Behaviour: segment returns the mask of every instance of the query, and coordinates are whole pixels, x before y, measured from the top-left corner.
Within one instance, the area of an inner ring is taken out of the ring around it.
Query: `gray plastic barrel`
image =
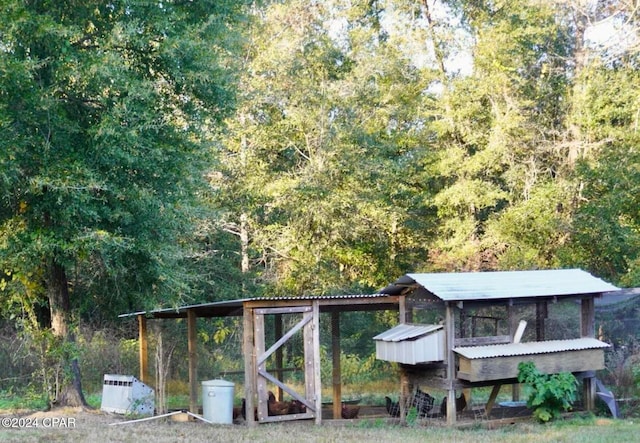
[[[207,420],[219,424],[233,424],[233,418],[234,383],[223,380],[217,379],[202,382],[202,393],[203,417]]]

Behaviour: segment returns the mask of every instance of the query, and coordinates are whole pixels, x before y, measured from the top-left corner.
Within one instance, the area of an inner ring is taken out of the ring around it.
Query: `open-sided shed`
[[[140,380],[148,382],[147,320],[186,318],[187,330],[190,397],[190,412],[196,413],[198,409],[198,392],[196,319],[235,316],[243,316],[243,348],[245,372],[245,390],[246,410],[251,412],[256,406],[258,422],[265,422],[302,419],[315,419],[316,423],[321,423],[320,336],[320,313],[331,314],[332,355],[333,367],[332,381],[333,387],[333,418],[341,418],[340,333],[340,312],[388,310],[399,312],[404,317],[404,295],[371,294],[366,295],[313,296],[266,298],[252,298],[208,303],[124,314],[119,317],[137,317],[139,329]],[[284,344],[297,333],[303,336],[305,393],[297,392],[282,382],[277,371],[270,371],[266,366],[267,359],[274,354],[277,361]],[[267,410],[267,383],[274,384],[307,407],[304,413],[270,416]],[[265,321],[266,316],[274,316],[278,340],[270,347],[266,348]],[[282,327],[282,317],[288,315],[296,318],[295,325],[286,332]],[[256,422],[254,414],[247,413],[246,419],[250,425]]]
[[[494,390],[486,407],[490,410],[500,385],[514,383],[517,376],[517,364],[521,361],[534,361],[538,367],[547,372],[575,372],[583,379],[583,391],[586,409],[592,409],[595,395],[595,370],[602,369],[604,364],[603,349],[607,345],[595,339],[595,322],[594,299],[604,293],[619,289],[579,269],[512,271],[463,273],[441,273],[407,274],[380,292],[392,295],[405,295],[406,315],[400,323],[411,323],[417,310],[442,310],[446,349],[444,360],[429,362],[423,365],[401,365],[403,370],[402,391],[407,396],[414,382],[447,389],[447,423],[456,422],[455,391],[476,386],[494,385]],[[576,340],[562,340],[545,343],[545,319],[549,303],[570,300],[580,304],[580,333]],[[536,310],[536,343],[512,343],[519,320],[514,313],[514,307],[525,304],[534,305]],[[495,335],[475,336],[475,323],[478,317],[473,315],[474,309],[490,307],[502,312],[502,319],[495,314],[482,316],[481,321],[495,321]],[[508,334],[498,334],[498,321],[508,324]],[[471,334],[467,335],[467,323],[472,323]]]
[[[194,413],[198,410],[198,385],[196,341],[196,318],[243,316],[243,342],[246,409],[250,411],[257,407],[257,422],[264,422],[305,418],[321,423],[320,336],[320,313],[331,314],[331,325],[333,372],[333,418],[340,418],[341,388],[340,365],[340,312],[390,310],[399,312],[399,324],[411,324],[418,310],[443,310],[442,318],[428,330],[401,327],[398,343],[408,340],[430,340],[435,337],[438,344],[444,343],[444,350],[432,353],[440,360],[423,364],[403,364],[402,392],[407,393],[413,380],[427,380],[447,390],[447,423],[455,423],[455,390],[490,384],[513,383],[513,372],[496,373],[493,369],[478,369],[480,359],[495,359],[498,363],[506,361],[506,353],[495,355],[488,353],[490,346],[511,343],[519,320],[512,309],[522,304],[535,304],[537,314],[536,341],[543,342],[545,338],[544,324],[547,305],[562,300],[571,300],[580,304],[580,333],[578,339],[595,337],[594,299],[617,288],[579,269],[558,270],[423,274],[406,274],[376,294],[362,295],[256,298],[216,302],[124,314],[120,317],[137,317],[139,327],[140,359],[140,380],[148,382],[147,343],[147,320],[151,318],[161,319],[186,318],[189,362],[190,410]],[[272,355],[278,356],[282,346],[295,334],[302,334],[304,346],[305,393],[300,393],[282,383],[278,375],[266,367],[266,361]],[[469,314],[475,307],[502,307],[509,327],[508,333],[479,336],[465,333],[467,323],[474,325],[477,320],[497,323],[501,321],[496,317],[477,317]],[[269,416],[267,410],[267,383],[274,384],[306,406],[306,412],[279,417]],[[598,364],[587,363],[581,370],[587,407],[592,409],[595,393],[594,370],[599,369]],[[265,316],[274,316],[278,339],[267,348],[265,338]],[[602,353],[602,345],[585,348],[577,351],[587,351],[592,362],[599,362],[598,352]],[[295,324],[288,332],[282,329],[281,316],[296,316]],[[398,336],[382,333],[378,338],[386,344],[392,344]],[[257,423],[250,412],[246,417],[249,424]],[[476,374],[477,382],[465,377],[465,373]],[[550,353],[533,351],[534,359]],[[552,365],[563,359],[551,357]],[[467,373],[462,364],[468,360]],[[562,349],[570,353],[576,349]]]

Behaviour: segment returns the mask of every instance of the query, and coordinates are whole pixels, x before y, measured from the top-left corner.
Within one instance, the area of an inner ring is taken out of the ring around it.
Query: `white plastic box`
[[[104,411],[122,414],[153,415],[155,404],[155,395],[153,389],[140,381],[136,377],[125,375],[105,374],[103,387],[101,409]]]

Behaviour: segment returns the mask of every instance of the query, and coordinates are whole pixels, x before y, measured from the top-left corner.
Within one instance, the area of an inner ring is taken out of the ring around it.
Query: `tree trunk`
[[[64,267],[53,260],[49,267],[46,283],[51,317],[51,329],[54,336],[59,339],[59,344],[75,346],[75,334],[70,326],[71,310],[67,277]],[[80,367],[76,357],[63,351],[63,368],[69,370],[70,378],[63,377],[61,385],[57,391],[57,397],[53,402],[56,406],[88,407],[82,391]]]

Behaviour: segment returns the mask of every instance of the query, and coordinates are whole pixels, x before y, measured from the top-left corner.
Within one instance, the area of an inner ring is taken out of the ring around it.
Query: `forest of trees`
[[[640,286],[640,17],[637,2],[626,0],[300,0],[98,1],[0,0],[0,52],[0,317],[17,330],[36,336],[68,366],[69,384],[53,396],[59,403],[83,403],[77,358],[73,350],[78,325],[117,322],[117,314],[155,307],[259,296],[374,292],[407,272],[444,272],[579,267],[622,287]]]

